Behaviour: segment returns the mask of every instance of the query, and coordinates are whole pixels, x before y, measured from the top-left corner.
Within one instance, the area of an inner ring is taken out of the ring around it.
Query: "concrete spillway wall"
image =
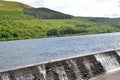
[[[32,66],[19,69],[7,71],[0,72],[0,80],[88,80],[99,75],[110,71],[115,69],[120,68],[120,54],[119,50],[112,50],[114,51],[110,51],[98,53],[93,54],[80,57],[72,58],[58,61],[45,63],[43,64],[38,65],[34,65]]]

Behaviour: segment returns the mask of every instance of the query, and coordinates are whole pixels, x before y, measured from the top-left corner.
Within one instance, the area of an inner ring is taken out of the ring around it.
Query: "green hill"
[[[32,7],[25,4],[20,3],[11,1],[6,1],[0,0],[0,25],[7,25],[8,21],[15,20],[22,20],[20,19],[24,20],[33,19],[35,18],[32,16],[24,15],[23,13],[23,9],[26,8],[32,8]]]
[[[62,20],[62,19],[60,20],[56,19],[58,20],[53,19],[49,20],[36,20],[32,19],[34,20],[6,20],[1,23],[3,24],[0,24],[0,40],[12,40],[27,39],[36,38],[53,37],[65,36],[78,35],[89,34],[106,33],[115,32],[119,30],[116,28],[110,27],[110,26],[95,24],[97,23],[85,22],[81,22],[83,21],[69,19],[65,20],[66,19]]]
[[[100,24],[108,25],[113,27],[120,28],[120,18],[108,18],[100,17],[102,18],[98,17],[76,17],[77,18],[75,19],[82,20],[93,22]]]
[[[35,8],[27,9],[27,8],[23,10],[24,14],[32,15],[33,16],[38,19],[70,19],[74,17],[71,15],[66,14],[56,11],[46,8]]]
[[[115,27],[111,27],[111,26],[100,23],[94,22],[96,21],[91,21],[90,19],[84,18],[77,18],[73,19],[73,16],[59,12],[45,8],[33,8],[29,6],[19,3],[15,2],[3,1],[0,0],[0,40],[15,40],[24,39],[41,38],[46,37],[65,36],[78,35],[89,34],[106,33],[115,32],[120,31],[120,29]],[[27,9],[30,8],[32,9]]]
[[[0,0],[0,10],[14,11],[21,11],[25,8],[32,8],[32,7],[25,4],[20,3],[11,1],[6,1]]]

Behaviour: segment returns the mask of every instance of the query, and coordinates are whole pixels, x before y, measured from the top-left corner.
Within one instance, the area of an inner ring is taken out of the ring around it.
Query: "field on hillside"
[[[79,20],[71,19],[54,19],[48,20],[42,19],[38,20],[31,16],[25,15],[20,11],[0,11],[0,40],[14,40],[25,39],[38,38],[49,37],[62,36],[66,36],[77,35],[86,34],[103,33],[114,32],[119,30],[116,28],[111,27],[106,25],[102,25],[90,22],[83,21]]]
[[[21,3],[9,1],[0,0],[0,10],[15,11],[22,11],[24,7],[25,8],[32,8],[32,7]]]
[[[77,18],[73,18],[74,16],[69,15],[59,12],[45,8],[34,8],[32,7],[31,6],[16,2],[6,1],[0,0],[0,41],[11,40],[29,39],[37,38],[52,37],[67,36],[78,35],[89,34],[106,33],[115,32],[120,31],[120,28],[109,26],[110,25],[101,24],[91,21],[87,19]],[[37,14],[34,14],[34,10],[36,12]],[[26,13],[26,9],[27,10],[27,14],[24,13]],[[28,7],[29,9],[27,9]],[[32,9],[30,9],[31,7]]]
[[[98,24],[108,25],[113,27],[120,28],[120,18],[111,18],[97,17],[75,17],[75,19],[80,20],[88,21],[97,23]]]

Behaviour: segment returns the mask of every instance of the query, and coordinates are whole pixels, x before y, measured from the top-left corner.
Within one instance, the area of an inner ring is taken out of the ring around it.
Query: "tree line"
[[[69,19],[73,18],[73,16],[66,14],[65,14],[55,11],[45,8],[33,8],[29,9],[25,8],[23,11],[24,14],[31,15],[38,19]]]

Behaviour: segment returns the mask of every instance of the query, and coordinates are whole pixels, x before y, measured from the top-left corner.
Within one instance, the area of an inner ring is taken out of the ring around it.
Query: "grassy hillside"
[[[89,21],[94,22],[99,24],[103,24],[108,25],[114,27],[120,28],[120,18],[104,18],[90,17],[76,17],[76,19],[81,20]]]
[[[23,10],[24,14],[32,15],[33,16],[38,19],[69,19],[73,18],[73,16],[59,12],[46,8],[35,8],[27,9],[27,8]]]
[[[29,20],[24,20],[20,19],[22,20],[17,20],[7,21],[3,23],[5,24],[0,24],[0,40],[13,40],[24,39],[39,38],[48,37],[63,36],[80,35],[87,34],[104,33],[106,33],[118,31],[118,29],[108,26],[104,25],[100,25],[93,23],[88,23],[76,20],[31,20],[33,19]]]
[[[0,21],[7,21],[5,22],[12,20],[21,20],[22,18],[22,20],[35,19],[33,16],[24,15],[22,11],[6,11],[0,10]],[[2,24],[2,23],[1,22],[1,24]]]
[[[0,10],[15,11],[21,11],[25,8],[32,8],[32,7],[21,3],[8,1],[0,0]]]
[[[61,36],[81,35],[86,34],[106,33],[107,33],[120,31],[120,29],[113,27],[112,27],[108,25],[99,24],[94,22],[89,21],[91,20],[79,18],[75,19],[56,19],[56,17],[68,16],[68,15],[60,13],[55,11],[50,11],[52,10],[42,8],[42,17],[45,16],[52,16],[48,14],[51,13],[55,15],[51,17],[55,17],[55,19],[38,19],[38,15],[35,19],[34,15],[32,16],[23,14],[23,13],[22,9],[27,7],[32,8],[26,5],[14,2],[12,2],[0,1],[0,3],[1,7],[3,3],[7,3],[9,4],[4,4],[4,8],[1,8],[0,6],[0,41],[9,40],[29,39],[36,38],[50,37]],[[38,10],[34,13],[38,14],[41,10],[35,9]],[[18,4],[22,5],[22,7],[21,8]],[[43,12],[44,13],[46,14],[44,16]],[[15,5],[17,6],[13,6],[13,4]],[[33,10],[32,13],[33,15]],[[9,11],[8,9],[9,7]],[[29,10],[31,10],[30,8]],[[45,9],[45,13],[44,11]]]

